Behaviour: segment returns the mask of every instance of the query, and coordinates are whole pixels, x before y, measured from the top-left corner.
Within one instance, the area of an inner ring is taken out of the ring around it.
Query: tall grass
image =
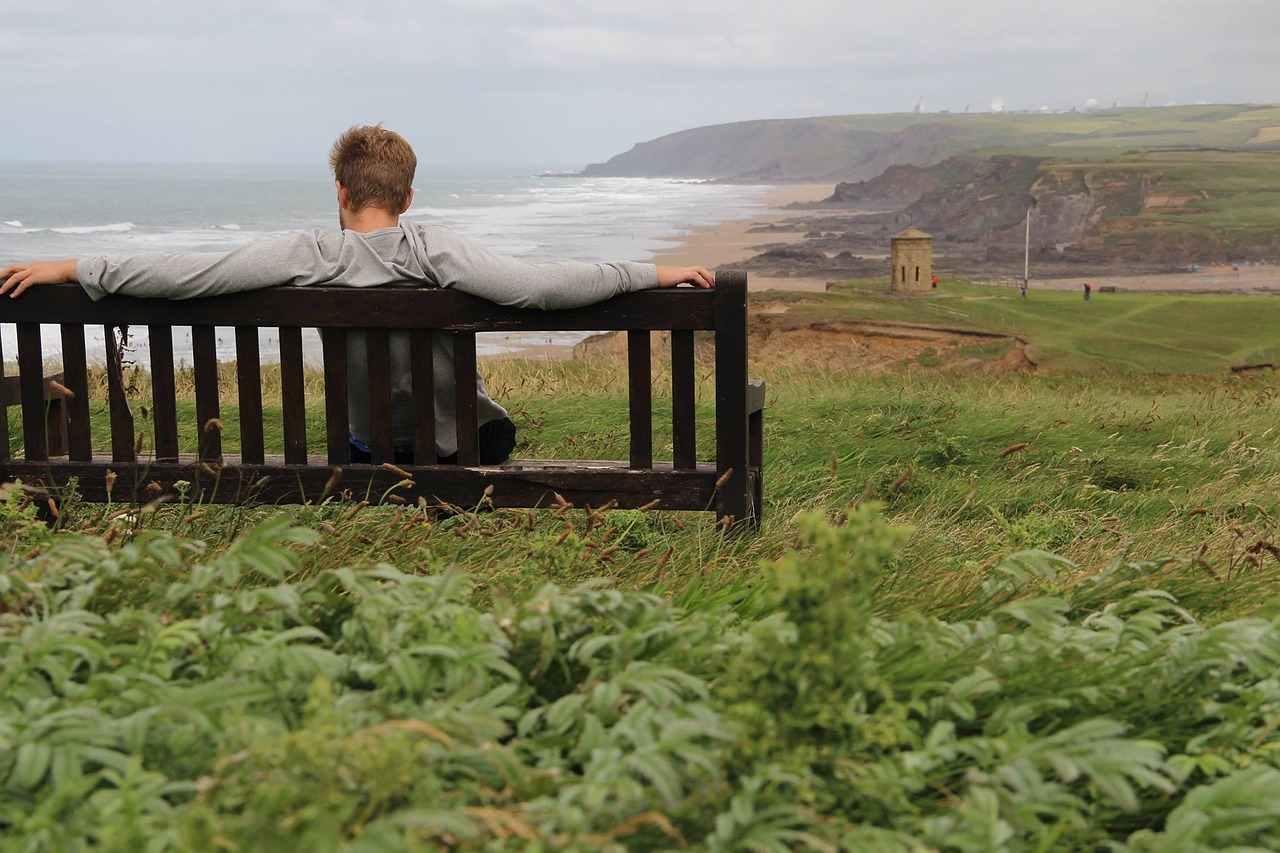
[[[904,598],[925,609],[954,606],[1006,553],[1023,548],[1050,549],[1090,571],[1125,553],[1173,555],[1186,565],[1174,573],[1230,611],[1247,603],[1274,578],[1270,550],[1280,462],[1274,454],[1277,386],[1269,376],[1163,376],[1150,374],[958,376],[923,369],[911,361],[889,372],[831,371],[763,364],[757,372],[767,379],[765,523],[758,535],[721,537],[700,513],[606,512],[584,508],[481,512],[441,519],[382,510],[331,506],[287,509],[306,524],[339,524],[329,547],[343,563],[392,552],[407,558],[452,563],[509,590],[546,578],[566,583],[605,573],[627,586],[677,592],[696,577],[702,590],[752,583],[761,558],[776,557],[793,545],[792,517],[804,511],[832,512],[867,501],[882,501],[890,518],[916,531],[883,580],[887,608]],[[522,426],[517,455],[538,458],[626,458],[625,364],[604,358],[589,360],[493,360],[485,363],[489,386]],[[161,507],[153,523],[177,535],[196,535],[215,544],[230,541],[243,526],[225,519],[259,516],[273,508]],[[700,454],[712,457],[713,389],[706,374],[697,388]],[[660,375],[655,385],[655,452],[670,453],[669,388]],[[101,533],[115,523],[101,508],[69,505],[60,524]],[[524,559],[531,539],[565,537],[565,558],[534,566]],[[233,454],[238,442],[231,370],[223,394],[224,445]],[[322,454],[321,405],[313,395],[310,412],[313,452]],[[180,415],[189,445],[196,441],[193,406],[184,399]],[[282,443],[278,424],[267,430],[268,447]],[[267,399],[268,420],[279,402]],[[135,385],[146,398],[144,374]]]
[[[1271,375],[946,375],[909,362],[879,373],[756,365],[767,382],[765,522],[758,534],[722,535],[707,515],[562,506],[536,510],[461,509],[446,516],[423,508],[333,503],[301,507],[93,506],[66,502],[54,530],[36,522],[30,497],[10,487],[0,512],[0,774],[0,833],[6,849],[611,850],[1200,850],[1280,845],[1280,769],[1276,519],[1278,385]],[[510,359],[485,364],[490,387],[523,425],[521,454],[553,457],[625,451],[624,363],[609,359],[534,362]],[[710,376],[698,388],[700,440],[709,451]],[[223,420],[234,423],[234,393],[225,388]]]

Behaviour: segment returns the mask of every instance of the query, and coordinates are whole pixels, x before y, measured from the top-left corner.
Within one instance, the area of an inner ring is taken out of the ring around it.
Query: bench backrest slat
[[[472,466],[479,464],[479,451],[477,397],[476,393],[477,361],[475,332],[455,333],[452,340],[455,368],[455,417],[457,436],[457,460],[459,465]]]
[[[109,408],[112,456],[113,462],[129,462],[134,460],[134,423],[124,384],[123,367],[125,339],[123,329],[118,333],[116,327],[104,325],[103,330],[106,346],[106,371],[108,382],[108,402]]]
[[[17,327],[18,365],[23,413],[23,436],[27,459],[35,461],[47,461],[48,449],[43,412],[43,359],[39,323],[20,323]]]
[[[63,357],[63,383],[71,392],[71,397],[63,402],[67,408],[68,456],[71,461],[90,461],[92,457],[92,443],[87,373],[85,331],[83,327],[71,324],[64,324],[59,327]]]
[[[176,461],[179,456],[179,449],[172,325],[149,325],[148,330],[152,392],[151,418],[153,423],[156,460],[161,461]]]
[[[416,329],[409,332],[414,422],[414,457],[416,464],[433,464],[436,460],[435,395],[433,336],[429,331]]]
[[[347,381],[346,330],[339,328],[326,328],[321,331],[323,352],[325,401],[326,441],[328,461],[331,465],[347,465],[350,459],[349,429],[347,419]]]
[[[287,464],[307,464],[307,451],[303,339],[301,328],[291,326],[278,328],[279,340],[281,380],[281,399],[283,411],[283,432],[285,460]]]
[[[689,470],[696,467],[695,350],[694,332],[679,330],[671,332],[672,412],[673,452],[673,467],[677,470]]]
[[[241,456],[243,463],[260,464],[265,460],[261,366],[258,332],[257,327],[237,326],[235,332],[237,379]]]
[[[212,325],[192,326],[193,373],[195,388],[199,457],[207,461],[220,461],[222,457],[221,432],[216,425],[221,422],[216,351],[216,329]]]
[[[369,412],[371,459],[376,464],[393,462],[392,433],[392,410],[390,336],[387,329],[369,328],[364,333],[366,344],[370,414]]]
[[[652,383],[651,376],[652,360],[651,331],[632,330],[627,332],[630,439],[630,467],[638,469],[651,469],[653,465],[652,422]]]
[[[11,457],[10,448],[8,413],[9,399],[0,400],[0,461],[9,461]],[[0,341],[0,389],[5,386],[5,365],[2,341]]]

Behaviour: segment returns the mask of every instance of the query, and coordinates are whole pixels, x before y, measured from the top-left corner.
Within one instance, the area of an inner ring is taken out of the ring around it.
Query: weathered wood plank
[[[60,333],[63,356],[63,371],[61,381],[70,393],[70,397],[65,402],[67,421],[67,454],[72,461],[88,461],[92,455],[92,443],[87,374],[87,360],[84,328],[71,324],[61,324]]]
[[[765,404],[765,382],[761,380],[751,380],[748,384],[747,400],[748,422],[749,462],[751,477],[751,496],[752,500],[751,519],[754,526],[759,527],[763,518],[763,419]]]
[[[210,461],[222,460],[221,425],[216,347],[216,330],[213,326],[203,325],[192,327],[193,370],[195,387],[198,440],[201,458]]]
[[[104,329],[104,339],[106,343],[106,370],[108,382],[108,400],[112,455],[115,462],[131,462],[136,459],[135,446],[135,422],[124,385],[124,361],[127,330],[107,325]]]
[[[24,452],[25,458],[36,461],[49,459],[44,412],[43,357],[40,330],[38,323],[18,323],[17,330],[18,370],[21,393]]]
[[[258,331],[257,327],[237,326],[235,330],[241,457],[247,463],[262,463],[264,459],[264,441],[262,387]]]
[[[343,329],[327,328],[322,330],[325,400],[326,442],[329,463],[335,465],[349,463],[351,456],[348,420],[346,334]]]
[[[279,334],[284,451],[285,459],[289,464],[305,464],[307,455],[305,387],[304,376],[304,357],[301,327],[285,326],[278,329]]]
[[[200,299],[200,322],[213,326],[277,326],[283,317],[299,327],[336,328],[412,328],[424,326],[423,317],[430,317],[429,327],[447,331],[568,331],[676,329],[711,329],[715,327],[714,290],[687,288],[657,290],[622,294],[600,303],[568,310],[542,311],[503,306],[456,291],[419,287],[352,288],[337,286],[290,287],[284,286]],[[78,285],[54,285],[31,290],[5,307],[6,322],[46,322],[54,316],[59,323],[191,325],[191,303],[185,300],[166,300],[112,296],[94,303]]]
[[[652,387],[651,382],[652,368],[651,332],[647,331],[627,331],[628,353],[629,428],[631,468],[651,468],[653,463],[652,436]]]
[[[696,459],[696,374],[694,333],[690,331],[672,331],[671,336],[673,463],[677,469],[686,469],[694,467]]]
[[[150,325],[148,329],[148,337],[151,354],[152,398],[151,416],[154,430],[155,456],[157,460],[177,460],[179,453],[179,439],[177,415],[172,327],[168,325]]]
[[[455,397],[457,436],[457,460],[459,465],[470,466],[479,464],[477,397],[476,379],[477,375],[476,342],[475,333],[457,333],[452,336],[453,340],[455,372]]]
[[[11,403],[6,399],[0,402],[0,462],[9,460],[11,453],[8,414],[8,408]],[[5,373],[4,362],[4,355],[2,343],[0,343],[0,384],[8,378]],[[22,399],[19,394],[18,404]]]
[[[746,407],[747,381],[747,298],[745,273],[722,272],[717,275],[716,298],[716,312],[719,322],[715,332],[716,442],[716,468],[722,472],[716,502],[717,517],[723,523],[735,524],[749,520],[750,504],[748,496],[748,460],[749,456]]]
[[[46,462],[11,462],[4,465],[5,476],[21,476],[25,482],[61,487],[72,477],[78,478],[78,490],[86,501],[107,500],[105,473],[108,467],[116,473],[111,500],[146,502],[174,494],[173,483],[179,479],[194,484],[196,498],[213,503],[293,503],[323,500],[329,496],[376,500],[386,493],[397,495],[406,503],[415,504],[419,496],[433,505],[445,502],[466,508],[479,504],[490,485],[489,497],[495,507],[533,507],[554,505],[556,493],[575,506],[600,506],[615,500],[619,508],[655,507],[660,509],[703,511],[714,501],[716,472],[709,463],[693,471],[675,471],[665,464],[644,470],[627,469],[626,463],[542,463],[525,467],[395,466],[410,475],[414,485],[401,488],[402,474],[377,465],[312,466],[264,465],[212,467],[192,460],[184,464],[169,463],[108,465],[59,461]]]
[[[436,462],[435,397],[433,335],[425,330],[417,329],[409,332],[414,420],[414,458],[416,463],[426,465]]]
[[[382,328],[371,328],[365,330],[368,373],[367,384],[369,391],[370,415],[369,420],[371,433],[370,440],[371,458],[376,465],[393,461],[391,378],[391,364],[388,329]]]

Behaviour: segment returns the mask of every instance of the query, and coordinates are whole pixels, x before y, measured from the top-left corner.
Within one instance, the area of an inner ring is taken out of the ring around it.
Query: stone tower
[[[909,228],[891,238],[892,279],[891,290],[898,293],[917,293],[930,291],[933,273],[932,258],[932,237],[913,227]]]

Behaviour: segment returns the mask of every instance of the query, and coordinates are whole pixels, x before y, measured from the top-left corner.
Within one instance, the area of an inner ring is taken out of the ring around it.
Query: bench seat
[[[84,501],[135,504],[172,500],[180,495],[174,483],[185,482],[186,497],[205,503],[319,503],[331,498],[377,502],[395,494],[394,502],[449,504],[469,510],[485,501],[495,507],[549,507],[559,503],[556,496],[577,507],[610,504],[625,509],[707,510],[714,505],[718,472],[713,463],[698,463],[694,469],[677,470],[668,462],[654,462],[652,469],[632,469],[626,461],[590,460],[511,460],[501,466],[331,465],[322,457],[311,456],[305,464],[285,464],[283,457],[269,455],[263,463],[246,464],[229,454],[220,467],[199,460],[193,455],[181,455],[177,461],[114,463],[109,454],[96,454],[88,463],[57,459],[40,462],[10,462],[6,476],[28,483],[66,484],[75,478],[77,492]]]

